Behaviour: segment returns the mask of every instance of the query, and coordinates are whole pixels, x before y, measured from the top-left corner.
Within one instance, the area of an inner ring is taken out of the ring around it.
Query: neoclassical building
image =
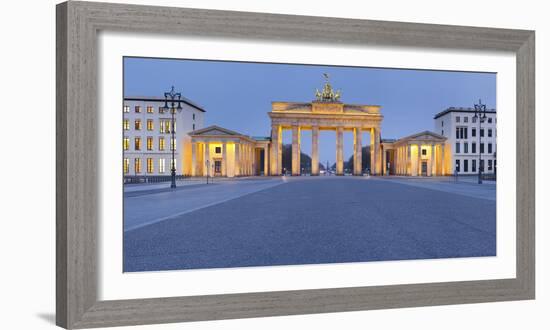
[[[362,137],[364,132],[368,132],[370,137],[370,163],[368,167],[371,175],[393,175],[430,176],[451,174],[451,150],[447,143],[447,137],[428,131],[423,132],[395,140],[381,140],[381,125],[383,118],[380,105],[356,104],[346,104],[340,101],[340,91],[334,91],[325,74],[326,81],[322,91],[316,90],[316,99],[310,103],[296,102],[272,102],[272,107],[268,115],[271,121],[271,137],[253,137],[218,126],[211,126],[190,132],[192,151],[191,176],[204,176],[208,175],[232,177],[236,176],[267,175],[277,176],[283,174],[282,161],[282,137],[284,129],[292,132],[292,152],[291,171],[292,175],[301,175],[300,158],[301,132],[310,129],[312,138],[311,175],[319,175],[319,132],[326,130],[335,131],[336,159],[336,175],[344,175],[344,151],[343,132],[353,132],[353,175],[363,175],[362,157],[363,147]]]

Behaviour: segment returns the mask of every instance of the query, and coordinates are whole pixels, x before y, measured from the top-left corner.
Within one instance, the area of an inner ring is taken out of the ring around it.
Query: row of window
[[[462,153],[466,153],[465,154],[469,153],[469,148],[469,143],[465,142],[462,145],[463,146]],[[475,154],[477,153],[477,145],[474,141],[472,144],[471,142],[471,151],[470,153]],[[457,142],[455,145],[455,153],[457,154],[461,153],[461,143]],[[487,153],[492,155],[493,151],[493,144],[491,143],[487,143]],[[480,143],[480,148],[479,152],[483,154],[484,152],[485,154],[485,143]]]
[[[159,122],[160,123],[159,128],[159,133],[163,133],[167,134],[171,133],[171,119],[160,119]],[[146,123],[146,127],[148,131],[154,131],[154,119],[147,119]],[[140,131],[138,130],[142,130],[142,120],[137,118],[134,122],[134,129]],[[123,119],[123,130],[130,130],[130,119]],[[174,134],[177,128],[177,123],[178,122],[174,121]],[[195,124],[192,124],[192,130],[195,130]]]
[[[146,158],[146,173],[150,174],[155,173],[155,163],[153,158]],[[132,174],[137,174],[142,173],[142,158],[134,158],[133,163],[134,161],[134,173]],[[166,173],[167,169],[166,168],[166,160],[163,158],[158,159],[158,173]],[[123,168],[124,174],[130,174],[130,158],[124,158],[123,163]],[[173,165],[175,169],[177,169],[176,164],[177,166],[177,161],[175,158]],[[173,164],[170,162],[171,166]]]
[[[456,123],[460,123],[461,121],[461,117],[463,123],[467,123],[469,122],[469,118],[468,116],[460,117],[461,116],[456,116],[455,119]],[[474,123],[478,122],[477,121],[477,117],[473,116],[471,118],[471,122]],[[488,123],[492,123],[493,122],[493,118],[491,117],[487,117],[486,120]],[[441,124],[442,128],[444,126],[444,122],[442,119]],[[496,122],[496,117],[495,119],[495,124]]]
[[[134,150],[139,151],[142,149],[142,137],[134,137]],[[148,151],[154,150],[154,137],[146,137],[146,146]],[[164,151],[166,145],[165,141],[165,137],[158,137],[158,151]],[[130,137],[123,137],[123,150],[130,150]],[[177,143],[175,139],[170,138],[171,142],[171,150],[176,150]]]
[[[158,109],[158,113],[163,114],[168,112],[169,111],[165,108],[161,106],[159,106]],[[134,108],[134,112],[137,113],[141,113],[142,111],[142,107],[138,105],[137,104]],[[149,113],[154,113],[154,107],[152,106],[147,106],[146,108],[146,112]],[[130,111],[130,106],[125,105],[123,108],[123,112],[125,113],[129,113]],[[195,115],[193,112],[192,117],[193,115],[193,120],[195,120]],[[172,109],[172,112],[175,113],[176,111],[176,109]]]
[[[464,158],[463,162],[462,160],[463,166],[461,171],[461,161],[457,159],[455,162],[455,170],[458,172],[469,172],[469,160]],[[493,166],[496,167],[496,160],[489,159],[488,161],[487,159],[487,171],[491,171],[493,170]],[[477,160],[473,159],[472,161],[471,159],[471,172],[475,173],[478,172],[477,164]],[[481,159],[480,164],[481,172],[485,172],[485,160]]]
[[[456,139],[468,139],[468,127],[456,127]],[[477,133],[477,129],[475,128],[471,128],[471,137],[476,137]],[[487,130],[487,137],[493,137],[493,129],[489,128]],[[485,137],[485,129],[481,128],[479,132],[480,136],[481,137]],[[496,135],[496,128],[495,130],[495,137]],[[444,132],[442,129],[442,136]]]

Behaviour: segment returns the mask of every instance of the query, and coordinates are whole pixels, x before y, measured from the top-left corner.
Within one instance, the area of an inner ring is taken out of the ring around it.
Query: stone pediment
[[[190,132],[189,135],[194,136],[240,136],[243,135],[239,133],[234,131],[217,126],[213,125],[208,127]]]
[[[419,133],[408,136],[401,139],[399,140],[413,140],[440,141],[444,141],[447,139],[446,137],[430,131],[425,131],[420,133]]]

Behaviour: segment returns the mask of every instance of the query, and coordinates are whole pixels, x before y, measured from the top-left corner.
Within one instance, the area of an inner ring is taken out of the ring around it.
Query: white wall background
[[[55,217],[55,5],[56,1],[4,1],[0,16],[2,42],[0,79],[1,139],[0,173],[6,174],[0,180],[2,232],[0,237],[1,269],[0,300],[4,309],[0,329],[54,329],[55,293],[55,239],[54,235]],[[336,1],[294,0],[258,1],[235,0],[141,1],[115,1],[116,2],[166,5],[188,7],[389,20],[511,28],[534,29],[537,33],[537,193],[537,300],[533,301],[402,309],[208,322],[139,327],[145,329],[281,329],[285,328],[348,329],[382,328],[435,329],[517,329],[549,329],[550,283],[550,244],[548,220],[550,216],[548,197],[549,172],[543,164],[549,164],[548,148],[542,144],[549,139],[542,125],[549,120],[550,97],[547,92],[550,88],[549,68],[550,62],[550,24],[544,2],[531,0],[505,2],[501,0],[481,1],[378,1],[374,2],[345,0]]]

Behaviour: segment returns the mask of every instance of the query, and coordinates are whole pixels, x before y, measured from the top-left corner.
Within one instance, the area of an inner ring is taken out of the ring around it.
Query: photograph
[[[496,256],[496,208],[497,146],[496,73],[324,65],[320,64],[244,62],[194,59],[152,58],[127,56],[123,58],[122,142],[123,206],[123,272],[136,272],[245,267],[286,266]]]

